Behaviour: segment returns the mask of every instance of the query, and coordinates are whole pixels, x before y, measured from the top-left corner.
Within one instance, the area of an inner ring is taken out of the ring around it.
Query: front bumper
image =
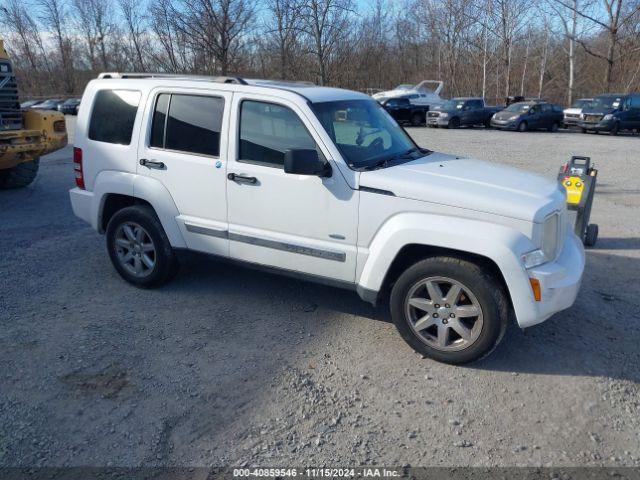
[[[579,126],[581,122],[581,118],[577,117],[564,116],[563,122],[565,126]]]
[[[556,260],[525,271],[527,276],[538,280],[541,288],[541,301],[535,301],[531,290],[531,298],[533,302],[533,308],[522,318],[518,317],[518,323],[520,327],[525,328],[543,322],[556,313],[571,307],[575,301],[580,288],[585,265],[585,256],[583,244],[575,234],[569,233],[566,237],[561,253]]]
[[[492,118],[490,122],[491,127],[497,129],[511,130],[515,130],[517,128],[517,124],[513,121],[509,120],[497,120]]]
[[[430,117],[428,116],[426,121],[427,125],[434,126],[447,126],[449,121],[449,117]]]
[[[586,122],[582,121],[579,123],[580,127],[587,130],[596,131],[609,131],[612,129],[615,122],[612,120],[603,121],[605,120],[596,123],[592,122]]]

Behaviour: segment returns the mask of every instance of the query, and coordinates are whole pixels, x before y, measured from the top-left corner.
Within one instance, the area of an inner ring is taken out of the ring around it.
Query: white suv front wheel
[[[432,257],[418,262],[401,274],[392,290],[390,303],[392,318],[402,337],[419,353],[445,363],[460,364],[475,361],[489,354],[498,344],[506,330],[508,315],[507,302],[502,289],[494,278],[474,263],[453,257]]]
[[[118,272],[126,281],[140,287],[154,287],[164,284],[173,277],[177,270],[177,262],[174,252],[163,228],[153,209],[145,205],[136,205],[119,210],[109,221],[106,231],[107,246],[109,255],[113,265]]]

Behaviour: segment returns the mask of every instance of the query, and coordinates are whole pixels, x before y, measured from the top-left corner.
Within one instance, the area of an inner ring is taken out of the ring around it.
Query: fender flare
[[[186,248],[186,243],[179,228],[176,217],[180,214],[171,195],[164,185],[159,181],[150,177],[142,176],[132,173],[113,171],[101,171],[96,177],[94,184],[94,200],[92,216],[93,228],[99,231],[102,220],[102,214],[107,194],[120,194],[144,200],[150,204],[156,213],[171,244],[175,248]]]
[[[396,215],[388,220],[377,232],[370,244],[358,276],[358,292],[380,292],[386,275],[399,252],[407,245],[423,245],[427,247],[436,247],[468,253],[484,257],[495,263],[504,278],[517,318],[528,318],[536,313],[533,303],[533,296],[527,274],[520,260],[521,255],[536,248],[529,238],[517,230],[506,226],[464,218],[422,213],[406,213]]]

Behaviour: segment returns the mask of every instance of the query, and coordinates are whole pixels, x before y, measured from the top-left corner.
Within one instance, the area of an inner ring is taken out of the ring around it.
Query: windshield
[[[617,96],[599,96],[601,97],[596,97],[591,105],[591,107],[595,109],[602,108],[606,109],[615,108],[619,108],[621,101],[621,97]]]
[[[515,103],[506,108],[505,110],[509,112],[517,112],[521,113],[525,112],[529,110],[531,106],[530,104],[522,103]]]
[[[441,108],[444,110],[452,110],[461,109],[464,105],[465,101],[463,100],[457,100],[453,99],[445,102],[444,103]]]
[[[388,166],[394,161],[401,160],[409,161],[424,156],[425,152],[418,147],[411,138],[384,109],[381,105],[372,100],[348,100],[346,101],[324,102],[311,104],[312,109],[350,167],[354,169],[363,169],[380,168]]]
[[[593,101],[589,99],[579,99],[572,104],[572,108],[587,108],[590,106]]]

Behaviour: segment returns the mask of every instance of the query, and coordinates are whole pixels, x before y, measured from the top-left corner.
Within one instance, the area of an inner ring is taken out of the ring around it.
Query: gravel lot
[[[70,146],[43,159],[38,181],[25,190],[0,192],[0,466],[259,465],[263,466],[428,465],[640,465],[640,221],[640,138],[572,133],[518,133],[463,129],[454,131],[421,128],[409,130],[422,146],[521,167],[555,178],[559,165],[572,154],[591,155],[601,171],[592,220],[601,226],[598,247],[588,251],[587,274],[576,306],[525,332],[513,327],[491,358],[469,367],[450,367],[417,357],[396,333],[384,306],[374,309],[352,293],[228,265],[204,256],[185,255],[177,280],[160,290],[142,291],[125,284],[110,265],[102,237],[72,215],[67,193],[73,182]]]

